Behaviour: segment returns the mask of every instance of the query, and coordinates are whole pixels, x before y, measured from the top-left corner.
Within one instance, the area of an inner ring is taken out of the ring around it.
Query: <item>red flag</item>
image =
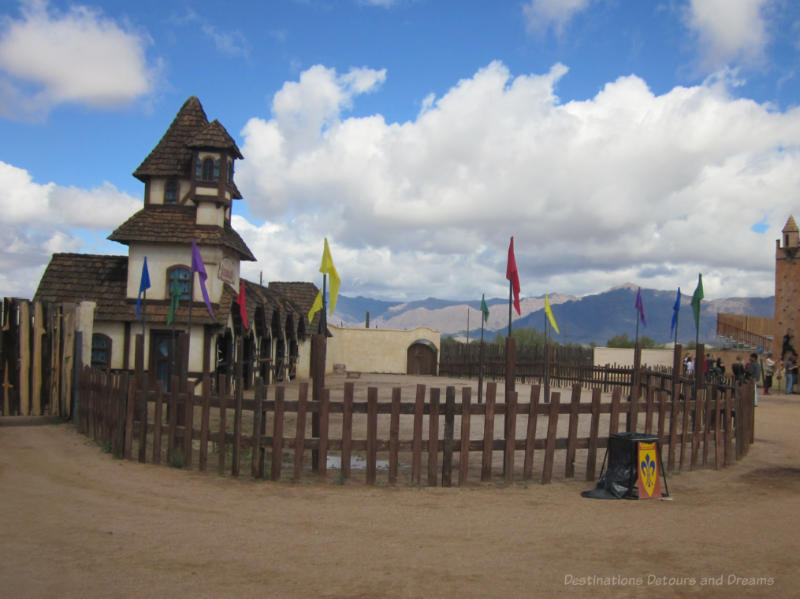
[[[521,315],[520,303],[519,300],[520,286],[517,268],[514,253],[514,239],[512,235],[508,252],[508,257],[506,278],[511,282],[514,300],[514,307],[519,315]]]
[[[245,282],[244,279],[240,279],[240,287],[238,296],[236,301],[239,306],[240,315],[241,317],[244,329],[248,329],[247,309],[246,304]]]

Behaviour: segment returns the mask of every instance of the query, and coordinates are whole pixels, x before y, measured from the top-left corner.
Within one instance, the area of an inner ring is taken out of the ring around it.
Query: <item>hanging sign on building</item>
[[[229,258],[223,258],[218,269],[218,278],[235,289],[237,281],[236,272],[234,261]]]

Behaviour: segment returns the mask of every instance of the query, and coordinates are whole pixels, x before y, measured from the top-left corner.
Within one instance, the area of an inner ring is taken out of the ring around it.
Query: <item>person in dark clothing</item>
[[[785,360],[787,356],[787,353],[791,353],[796,357],[797,353],[792,344],[792,340],[793,336],[791,328],[789,328],[783,338],[781,355],[781,359]]]
[[[734,378],[736,383],[742,383],[744,379],[745,371],[741,356],[737,356],[735,361],[732,366],[732,370]]]
[[[754,405],[758,406],[758,386],[761,380],[762,371],[760,362],[756,353],[751,353],[749,362],[746,371],[746,379],[754,381]]]

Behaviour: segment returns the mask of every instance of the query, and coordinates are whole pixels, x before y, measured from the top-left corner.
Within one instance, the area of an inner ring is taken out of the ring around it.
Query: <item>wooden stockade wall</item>
[[[253,399],[244,399],[240,385],[230,394],[226,380],[213,392],[206,376],[198,394],[193,387],[181,389],[175,376],[169,393],[146,384],[146,377],[98,372],[86,367],[80,376],[77,427],[119,457],[239,476],[242,468],[256,479],[299,480],[311,475],[325,479],[329,469],[337,473],[340,483],[355,478],[351,462],[356,456],[363,465],[365,484],[462,485],[479,482],[550,481],[563,466],[563,478],[576,477],[576,465],[583,468],[587,482],[597,479],[609,436],[625,430],[659,435],[663,462],[668,472],[711,466],[721,468],[744,456],[753,440],[753,385],[730,388],[711,386],[699,389],[694,400],[690,389],[680,386],[677,402],[666,389],[647,387],[637,401],[624,400],[621,387],[615,387],[608,402],[598,387],[591,390],[591,402],[581,401],[582,387],[576,383],[567,398],[554,390],[547,403],[541,399],[541,385],[532,384],[528,398],[510,392],[508,405],[498,400],[496,383],[487,384],[484,404],[474,403],[471,387],[442,389],[417,385],[412,397],[403,397],[401,387],[382,397],[376,387],[366,388],[366,401],[355,401],[356,385],[348,381],[341,390],[341,401],[331,401],[332,389],[323,388],[320,402],[311,401],[308,384],[266,387],[257,382]],[[318,436],[310,435],[312,415],[318,415]],[[341,467],[329,468],[328,456],[339,455]]]

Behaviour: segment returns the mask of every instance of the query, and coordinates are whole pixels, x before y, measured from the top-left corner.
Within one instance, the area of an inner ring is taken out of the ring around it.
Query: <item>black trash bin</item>
[[[601,475],[596,488],[582,493],[583,497],[613,499],[619,499],[623,498],[634,499],[639,499],[639,488],[638,481],[639,475],[638,460],[640,443],[656,443],[656,460],[658,460],[658,470],[663,477],[663,470],[660,458],[660,449],[658,436],[649,434],[625,432],[614,434],[609,438],[606,456],[607,468]],[[664,480],[666,491],[666,478]]]

